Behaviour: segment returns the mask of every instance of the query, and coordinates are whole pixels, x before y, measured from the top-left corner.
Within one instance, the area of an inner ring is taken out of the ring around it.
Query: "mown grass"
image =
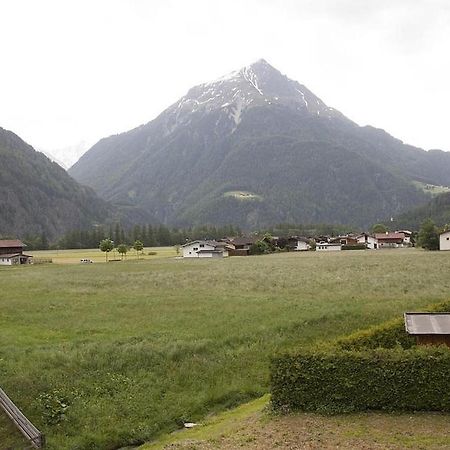
[[[279,351],[344,334],[393,317],[405,311],[450,298],[450,254],[407,250],[391,251],[288,254],[217,260],[156,259],[115,264],[51,265],[0,268],[0,280],[3,294],[0,298],[0,384],[33,422],[46,433],[49,449],[107,449],[148,441],[160,433],[180,427],[184,421],[196,421],[208,414],[265,394],[268,389],[268,368],[270,356]]]
[[[288,449],[297,448],[334,449],[338,448],[353,449],[450,449],[450,415],[435,413],[397,413],[393,414],[376,412],[356,413],[334,416],[325,416],[312,413],[299,413],[287,415],[275,415],[271,413],[269,405],[269,396],[267,395],[228,411],[207,418],[192,429],[186,429],[162,436],[152,442],[139,447],[139,450],[178,450],[187,449],[205,450],[218,449],[229,450],[238,448],[242,449],[265,450],[276,448]]]

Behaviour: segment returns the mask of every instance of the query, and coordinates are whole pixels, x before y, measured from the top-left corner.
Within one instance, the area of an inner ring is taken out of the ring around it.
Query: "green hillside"
[[[46,156],[38,152],[12,132],[0,128],[0,236],[16,236],[22,238],[26,235],[36,235],[44,233],[49,240],[71,229],[78,228],[91,227],[94,223],[103,221],[110,212],[110,208],[106,202],[97,197],[92,189],[81,185],[69,176],[65,170],[55,163],[51,162]]]

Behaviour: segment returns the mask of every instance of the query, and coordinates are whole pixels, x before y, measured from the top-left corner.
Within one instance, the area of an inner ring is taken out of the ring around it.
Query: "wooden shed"
[[[450,312],[441,312],[437,313],[427,312],[406,312],[404,315],[406,332],[412,336],[416,336],[417,344],[420,345],[446,345],[450,348]]]

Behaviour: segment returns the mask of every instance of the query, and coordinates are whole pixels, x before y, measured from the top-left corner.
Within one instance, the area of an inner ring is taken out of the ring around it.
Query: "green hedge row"
[[[399,346],[405,349],[415,346],[415,338],[405,333],[404,319],[394,319],[394,320],[363,330],[354,333],[348,336],[341,338],[336,341],[336,346],[341,349],[346,350],[357,350],[383,348],[393,348]]]
[[[450,350],[446,347],[415,347],[415,339],[406,334],[403,319],[396,319],[337,340],[331,345],[326,343],[320,347],[303,351],[295,355],[283,355],[272,359],[271,374],[272,403],[274,408],[283,411],[295,410],[314,411],[324,413],[338,413],[365,410],[409,410],[450,411]],[[450,301],[425,308],[429,311],[450,311]]]
[[[382,348],[393,348],[399,346],[405,349],[415,346],[415,338],[408,335],[405,331],[404,318],[398,318],[380,325],[374,326],[365,330],[358,331],[348,336],[338,339],[335,343],[337,347],[346,350],[356,350]],[[426,311],[432,311],[437,312],[450,310],[450,301],[429,306],[423,309]]]
[[[355,250],[364,250],[366,249],[366,245],[364,244],[356,244],[352,245],[342,245],[342,250],[350,250],[348,251]]]
[[[271,374],[272,404],[275,409],[286,412],[293,410],[313,411],[330,414],[366,410],[409,410],[450,411],[450,397],[449,393],[450,377],[450,350],[439,347],[425,348],[411,350],[393,349],[384,349],[370,350],[363,352],[339,350],[335,352],[306,352],[293,356],[282,356],[273,360]]]

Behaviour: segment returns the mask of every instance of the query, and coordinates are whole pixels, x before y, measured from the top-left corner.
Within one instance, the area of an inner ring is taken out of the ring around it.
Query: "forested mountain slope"
[[[282,222],[305,223],[327,222],[366,226],[388,217],[395,216],[427,201],[425,193],[415,185],[414,181],[450,185],[450,154],[438,151],[428,152],[402,143],[385,132],[371,127],[360,127],[338,111],[328,106],[304,86],[286,77],[262,59],[255,63],[215,81],[194,87],[186,95],[151,122],[127,132],[100,140],[70,170],[70,174],[79,181],[92,187],[105,199],[139,207],[152,214],[159,223],[184,226],[203,223],[221,224],[232,223],[245,228],[254,228]]]
[[[111,211],[110,206],[103,200],[98,197],[92,189],[81,185],[72,178],[57,164],[52,162],[44,155],[36,151],[11,131],[0,128],[0,236],[23,237],[27,235],[45,234],[47,238],[51,239],[71,229],[91,227],[94,223],[103,221]]]

